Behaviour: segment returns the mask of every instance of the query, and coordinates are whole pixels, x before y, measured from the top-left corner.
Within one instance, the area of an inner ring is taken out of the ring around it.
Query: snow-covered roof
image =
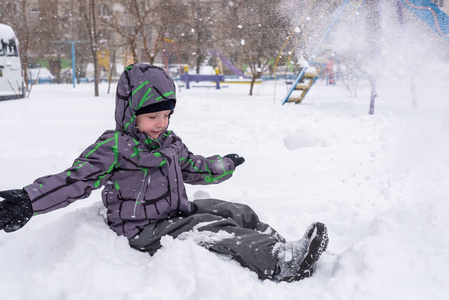
[[[16,38],[15,34],[11,26],[4,24],[0,24],[0,38],[6,40],[8,40]]]

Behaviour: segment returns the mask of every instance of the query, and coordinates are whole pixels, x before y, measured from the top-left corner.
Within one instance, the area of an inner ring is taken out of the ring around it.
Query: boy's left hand
[[[236,154],[228,154],[224,156],[224,157],[231,159],[234,163],[235,167],[238,167],[236,166],[240,165],[245,162],[245,159]]]
[[[6,232],[12,232],[17,230],[24,226],[30,219],[33,214],[33,210],[32,205],[30,199],[28,195],[24,190],[20,189],[12,190],[0,191],[0,197],[4,199],[0,203],[0,230],[4,230]]]

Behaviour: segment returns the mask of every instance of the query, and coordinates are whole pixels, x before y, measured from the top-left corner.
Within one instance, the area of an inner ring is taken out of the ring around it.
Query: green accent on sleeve
[[[159,165],[159,167],[160,167],[166,164],[167,162],[164,158],[164,162],[163,160]]]
[[[115,167],[119,166],[118,159],[119,152],[118,149],[118,140],[119,134],[117,131],[114,135],[114,137],[105,141],[97,143],[95,147],[84,156],[84,158],[87,158],[100,148],[102,146],[112,141],[114,142],[112,146],[110,146],[110,148],[114,154],[114,160],[110,166],[109,166],[108,170],[104,171],[102,175],[98,176],[98,181],[97,179],[94,183],[94,188],[97,188],[101,186],[101,179],[102,179],[112,172]],[[76,161],[74,164],[74,168],[76,165],[76,170],[77,170],[81,168],[87,164],[88,165],[92,167],[92,165],[88,162]],[[71,176],[71,171],[67,171],[67,176]]]
[[[140,157],[141,150],[136,147],[132,148],[134,149],[134,152],[129,156],[131,157],[138,156],[140,159],[141,155]]]
[[[199,169],[195,166],[193,161],[191,160],[193,159],[188,159],[187,162],[190,163],[192,168],[196,171],[200,173],[204,172],[203,171]],[[187,158],[183,158],[179,161],[182,161],[186,159]],[[207,169],[207,164],[206,167]]]
[[[101,186],[101,179],[102,179],[108,175],[108,173],[104,173],[106,174],[101,175],[98,180],[94,182],[94,187],[97,188]]]
[[[140,159],[140,156],[141,158],[140,153],[143,151],[141,150],[136,146],[140,143],[135,139],[133,139],[134,143],[134,148],[133,146],[134,153],[131,154],[130,157],[138,156]]]
[[[98,188],[99,187],[101,183],[100,179],[96,181],[95,180],[94,187],[94,188]]]
[[[117,181],[115,181],[115,188],[116,190],[120,190],[120,189],[119,185]]]
[[[224,177],[233,173],[234,171],[232,170],[227,172],[226,172],[221,175],[220,175],[216,177],[212,177],[211,175],[210,178],[206,178],[206,177],[210,177],[206,175],[204,175],[204,177],[207,183],[208,182],[212,182],[222,178],[223,177]]]
[[[224,164],[222,163],[222,169],[224,173],[226,172]],[[223,158],[221,157],[220,159],[222,160],[220,161],[223,162]],[[232,173],[232,172],[231,171],[231,173]]]
[[[233,173],[234,171],[235,170],[226,171],[223,165],[223,172],[222,174],[215,177],[213,175],[210,170],[207,163],[206,166],[205,164],[206,170],[204,171],[199,169],[195,166],[193,161],[191,160],[193,159],[188,159],[186,163],[190,163],[192,169],[199,173],[203,176],[206,183],[211,183]],[[182,157],[179,161],[181,162],[186,160],[187,159],[186,157]],[[211,161],[209,162],[213,162],[215,161]]]
[[[84,162],[84,163],[80,161],[76,161],[73,166],[79,165],[78,166],[76,169],[77,170],[84,166],[87,162]],[[70,176],[71,172],[72,171],[68,171],[67,175]]]
[[[118,132],[116,132],[114,137],[115,143],[111,148],[114,153],[114,161],[111,165],[107,171],[107,173],[111,173],[115,166],[117,166],[118,162]]]
[[[95,147],[84,157],[87,158],[99,148],[103,145],[115,140],[117,144],[117,141],[118,133],[115,133],[115,137],[104,141],[102,142],[97,143],[96,147]]]

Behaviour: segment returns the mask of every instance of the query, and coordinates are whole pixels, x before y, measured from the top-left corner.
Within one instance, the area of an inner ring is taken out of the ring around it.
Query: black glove
[[[30,199],[27,193],[24,190],[19,189],[15,190],[0,191],[0,197],[5,199],[0,202],[0,230],[4,230],[6,232],[11,232],[19,229],[25,225],[33,215],[33,211]]]
[[[238,167],[236,166],[240,165],[245,162],[245,159],[236,154],[228,154],[224,156],[224,157],[231,159],[234,163],[235,167]]]

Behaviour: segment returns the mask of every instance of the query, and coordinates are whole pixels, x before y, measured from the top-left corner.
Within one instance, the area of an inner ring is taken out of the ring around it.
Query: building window
[[[0,41],[0,47],[1,45],[0,52],[0,56],[18,56],[18,53],[17,46],[15,38],[7,39],[6,37],[5,39],[1,38]]]
[[[109,9],[106,5],[102,5],[98,7],[98,11],[99,15],[100,16],[104,17],[111,16],[111,14]]]

